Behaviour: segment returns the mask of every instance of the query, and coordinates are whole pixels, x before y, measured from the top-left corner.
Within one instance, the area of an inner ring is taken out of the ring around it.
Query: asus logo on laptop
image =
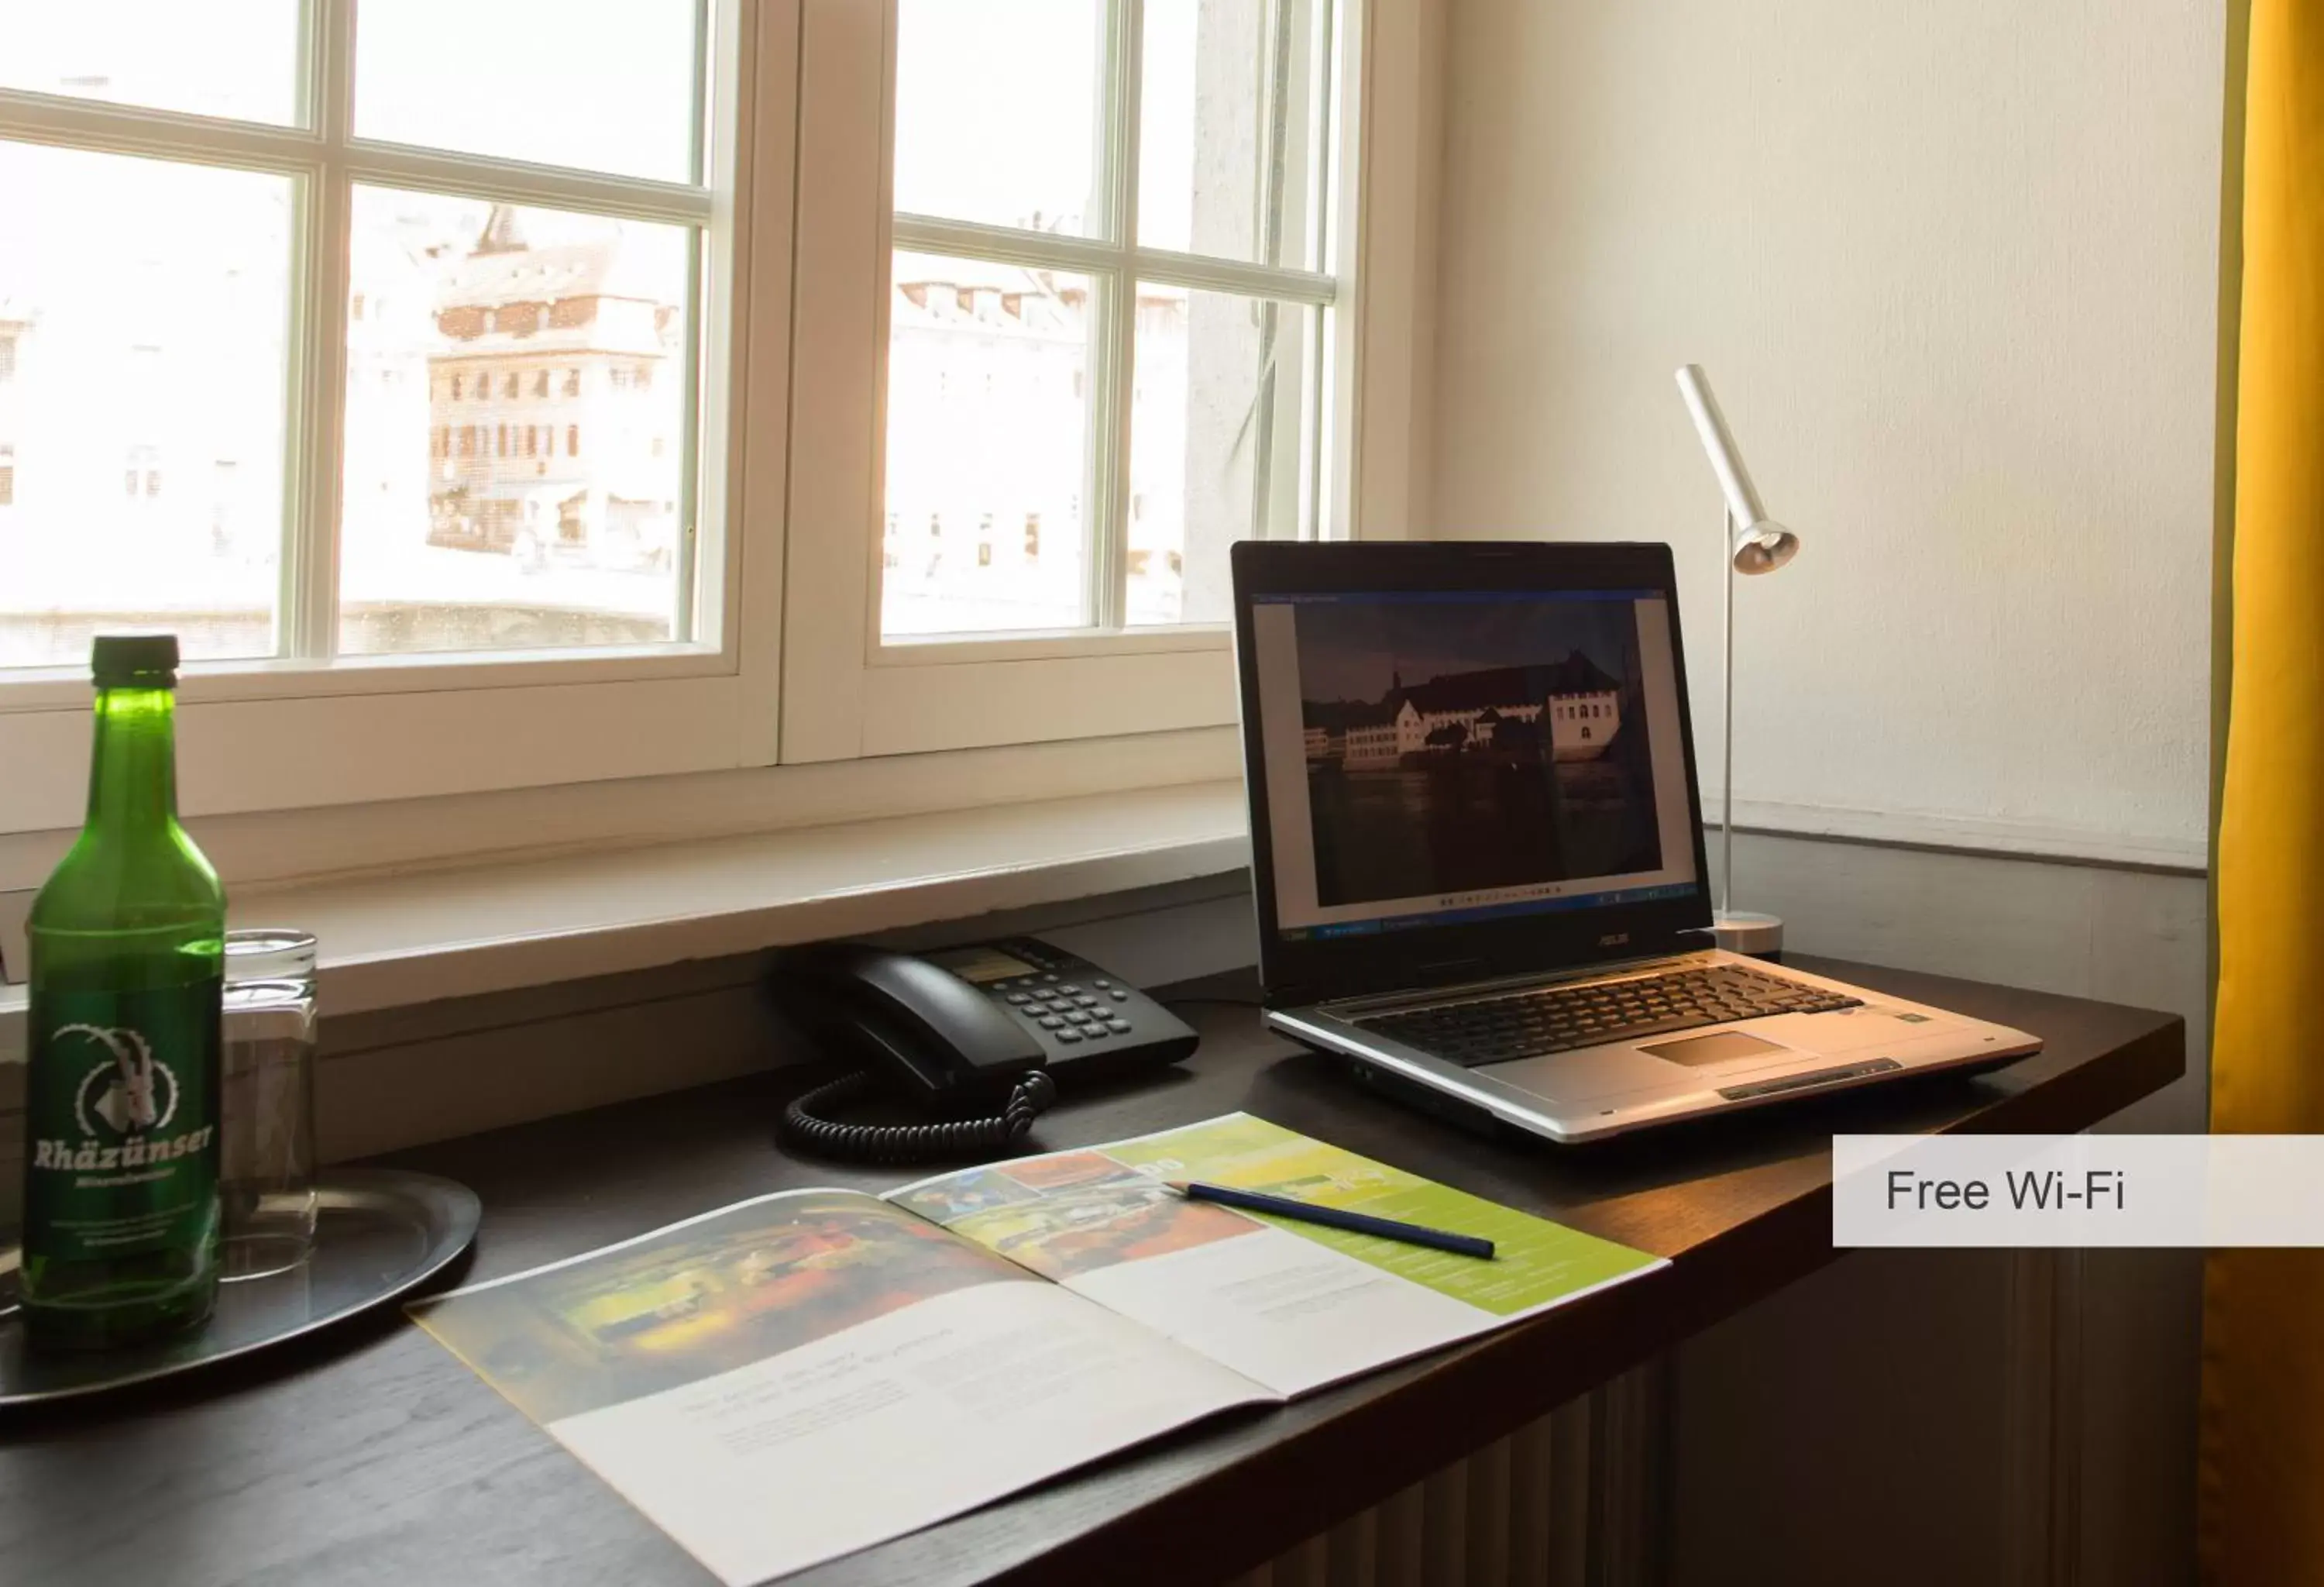
[[[1604,947],[1609,947],[1627,945],[1630,940],[1630,934],[1627,932],[1619,932],[1601,936],[1598,940],[1598,945]]]

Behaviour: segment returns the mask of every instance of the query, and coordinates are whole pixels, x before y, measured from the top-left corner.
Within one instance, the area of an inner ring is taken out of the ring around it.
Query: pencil
[[[1201,1182],[1171,1181],[1167,1187],[1191,1200],[1207,1201],[1247,1211],[1262,1213],[1475,1258],[1492,1259],[1496,1250],[1491,1241],[1269,1195]]]

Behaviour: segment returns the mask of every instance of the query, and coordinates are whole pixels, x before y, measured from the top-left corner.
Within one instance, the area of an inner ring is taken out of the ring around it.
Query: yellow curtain
[[[2316,0],[2252,0],[2244,151],[2243,276],[2232,564],[2232,668],[2216,869],[2218,973],[2212,1066],[2212,1128],[2222,1132],[2324,1132],[2324,1038],[2313,1011],[2324,984],[2324,5]],[[2324,1251],[2235,1251],[2213,1254],[2207,1282],[2201,1534],[2206,1580],[2227,1587],[2324,1582]]]

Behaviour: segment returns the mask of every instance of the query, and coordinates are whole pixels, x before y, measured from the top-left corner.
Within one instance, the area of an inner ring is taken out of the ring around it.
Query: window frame
[[[782,500],[786,458],[746,447],[744,437],[785,421],[788,391],[788,266],[798,38],[797,0],[696,0],[705,48],[696,86],[714,109],[701,130],[700,183],[667,183],[357,138],[352,133],[356,0],[304,0],[297,125],[275,126],[37,92],[0,88],[0,139],[281,175],[292,184],[293,235],[285,394],[285,518],[277,602],[277,657],[189,664],[181,680],[181,805],[190,815],[240,812],[771,764],[776,756],[782,516],[752,505]],[[338,658],[334,651],[353,190],[361,182],[699,226],[690,499],[694,573],[681,602],[694,637],[655,646]],[[0,781],[0,833],[49,830],[78,821],[89,698],[84,668],[59,667],[0,674],[0,761],[26,771]]]
[[[795,336],[796,386],[818,397],[793,408],[788,603],[780,746],[787,763],[1225,724],[1237,715],[1229,623],[1120,626],[1113,560],[1127,552],[1130,361],[1135,315],[1112,314],[1111,345],[1095,349],[1091,423],[1109,427],[1114,478],[1101,466],[1098,531],[1090,535],[1093,627],[1049,633],[886,638],[881,625],[888,309],[893,251],[953,252],[1138,280],[1330,308],[1317,373],[1323,435],[1316,439],[1314,524],[1323,539],[1360,532],[1356,463],[1365,304],[1360,260],[1368,205],[1363,159],[1368,0],[1326,0],[1330,112],[1320,163],[1326,197],[1322,259],[1314,272],[1252,264],[1137,246],[1134,231],[1144,0],[1114,0],[1106,15],[1111,237],[1029,236],[1009,228],[896,213],[892,205],[898,1],[804,0]]]

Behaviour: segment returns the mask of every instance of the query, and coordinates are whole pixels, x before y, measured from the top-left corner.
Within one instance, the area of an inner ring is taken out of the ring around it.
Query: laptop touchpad
[[[1672,1041],[1639,1045],[1639,1050],[1688,1067],[1723,1064],[1761,1056],[1783,1054],[1793,1050],[1738,1031],[1727,1030]]]

